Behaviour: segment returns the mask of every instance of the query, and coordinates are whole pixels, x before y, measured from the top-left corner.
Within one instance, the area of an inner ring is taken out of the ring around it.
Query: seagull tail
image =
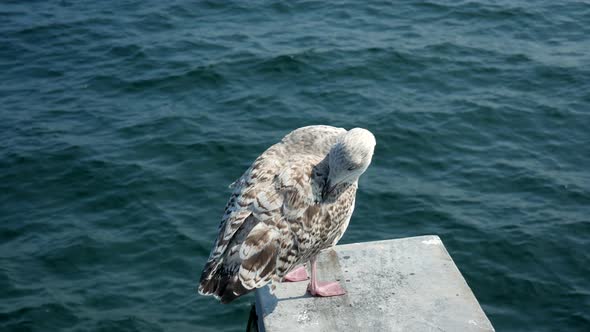
[[[212,295],[222,303],[228,303],[240,296],[252,291],[254,289],[248,289],[244,287],[239,279],[237,271],[232,272],[223,266],[223,260],[219,261],[209,261],[205,267],[201,276],[198,291],[202,295]]]

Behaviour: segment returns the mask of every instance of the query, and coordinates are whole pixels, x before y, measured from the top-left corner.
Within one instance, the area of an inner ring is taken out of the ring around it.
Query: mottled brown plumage
[[[358,177],[364,172],[370,163],[374,145],[374,137],[368,131],[361,129],[346,130],[328,126],[308,126],[293,131],[258,157],[247,171],[232,185],[233,191],[225,209],[218,235],[209,258],[200,279],[199,292],[205,295],[213,295],[226,303],[273,280],[281,280],[292,269],[316,256],[321,250],[335,245],[346,229],[354,208]]]

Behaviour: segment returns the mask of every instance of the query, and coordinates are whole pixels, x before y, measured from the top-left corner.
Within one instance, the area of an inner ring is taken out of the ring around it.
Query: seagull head
[[[368,167],[371,162],[376,142],[374,135],[368,130],[360,128],[354,128],[343,134],[330,150],[328,157],[329,167],[329,174],[326,184],[323,189],[322,194],[324,198],[332,192],[339,184],[346,183],[355,183]]]

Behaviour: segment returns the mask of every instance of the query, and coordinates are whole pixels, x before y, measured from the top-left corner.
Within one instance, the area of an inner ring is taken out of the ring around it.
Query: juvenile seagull
[[[370,165],[376,142],[373,134],[367,130],[359,128],[349,130],[320,125],[300,128],[293,131],[258,157],[247,171],[232,185],[233,191],[225,209],[218,235],[200,279],[199,294],[213,295],[223,303],[227,303],[242,295],[273,281],[302,281],[308,279],[304,263],[311,262],[311,280],[307,290],[314,296],[333,296],[345,294],[344,290],[338,282],[319,282],[316,276],[316,257],[321,250],[334,246],[345,232],[354,209],[358,179]]]

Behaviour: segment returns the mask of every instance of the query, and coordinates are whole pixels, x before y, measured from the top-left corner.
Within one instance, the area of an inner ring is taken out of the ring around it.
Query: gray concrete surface
[[[494,331],[493,327],[438,236],[420,236],[416,237],[336,246],[335,250],[327,250],[321,254],[318,263],[318,273],[321,281],[339,280],[348,293],[344,296],[325,298],[313,298],[306,292],[307,282],[287,283],[278,284],[273,296],[268,285],[256,291],[256,308],[259,331],[273,332],[300,331],[310,332],[321,331],[330,332],[339,331]]]

